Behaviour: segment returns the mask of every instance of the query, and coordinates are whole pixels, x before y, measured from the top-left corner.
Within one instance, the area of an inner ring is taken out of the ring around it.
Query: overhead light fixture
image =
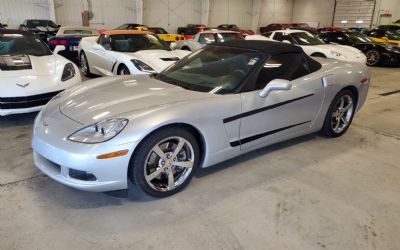
[[[348,23],[348,21],[346,20],[341,20],[341,23]]]
[[[363,23],[363,20],[356,20],[356,23],[360,24]]]

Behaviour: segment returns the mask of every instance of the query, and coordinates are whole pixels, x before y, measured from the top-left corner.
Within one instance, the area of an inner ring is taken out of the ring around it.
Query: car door
[[[313,122],[316,118],[322,104],[324,95],[324,90],[321,77],[312,77],[308,76],[309,72],[308,65],[302,53],[291,53],[274,56],[269,59],[261,70],[253,91],[241,93],[242,111],[240,115],[240,130],[239,141],[233,143],[234,147],[240,145],[241,151],[264,144],[284,136],[300,134],[310,129]],[[264,88],[268,83],[275,79],[281,79],[290,80],[292,86],[290,90],[270,92],[266,97],[260,97],[260,90]]]
[[[111,40],[110,36],[102,34],[99,39],[98,44],[99,46],[94,45],[93,49],[92,49],[90,54],[86,56],[88,56],[89,63],[92,67],[96,68],[96,70],[105,75],[109,75],[112,74],[112,68],[116,60],[112,55],[111,46]]]

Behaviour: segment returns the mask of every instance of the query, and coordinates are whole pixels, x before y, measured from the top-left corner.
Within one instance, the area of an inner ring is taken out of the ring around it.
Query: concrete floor
[[[63,186],[42,175],[33,165],[30,145],[31,129],[35,114],[22,115],[0,118],[0,249],[199,249],[376,249],[395,250],[400,249],[398,238],[400,228],[400,93],[382,97],[378,94],[400,89],[400,72],[398,68],[371,68],[372,84],[367,104],[356,116],[351,127],[342,138],[330,139],[311,135],[256,151],[206,170],[200,170],[190,184],[183,192],[166,199],[142,198],[132,189],[128,198],[117,198],[106,194],[82,192]]]

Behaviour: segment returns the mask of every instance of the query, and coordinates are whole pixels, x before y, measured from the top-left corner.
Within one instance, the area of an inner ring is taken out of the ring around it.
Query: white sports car
[[[289,43],[300,46],[304,51],[308,55],[318,57],[329,58],[352,62],[366,63],[366,56],[359,50],[350,46],[334,44],[328,44],[323,41],[315,35],[303,30],[291,30],[280,30],[274,31],[270,33],[269,38],[279,41]]]
[[[58,45],[52,53],[45,43],[36,36],[27,31],[13,30],[0,30],[0,116],[38,111],[54,96],[65,89],[82,81],[77,66],[56,53],[66,48]]]
[[[187,51],[177,50],[172,51],[170,47],[156,35],[150,32],[145,31],[127,30],[113,30],[105,32],[98,37],[86,37],[82,39],[79,45],[78,51],[82,68],[84,75],[89,76],[93,74],[102,75],[122,75],[131,74],[135,75],[142,74],[158,73],[185,56],[189,53]]]
[[[206,45],[215,44],[233,40],[242,40],[245,38],[238,32],[232,31],[212,30],[208,30],[206,31],[197,33],[193,38],[193,39],[184,40],[179,42],[175,47],[175,49],[180,49],[194,52]]]

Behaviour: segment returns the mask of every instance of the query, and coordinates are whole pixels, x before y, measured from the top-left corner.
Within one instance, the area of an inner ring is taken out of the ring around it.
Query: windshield
[[[58,28],[58,27],[53,21],[49,20],[31,20],[27,21],[27,27],[30,28],[36,28],[41,26],[42,27],[47,27]]]
[[[171,50],[170,47],[156,36],[151,34],[120,34],[116,35],[111,35],[111,46],[112,50],[120,52],[134,52],[142,50]]]
[[[391,31],[386,31],[386,37],[391,40],[400,40],[400,33]]]
[[[38,38],[32,35],[12,34],[0,34],[0,55],[17,55],[26,54],[36,56],[43,56],[52,54],[48,47]]]
[[[372,42],[372,40],[367,37],[367,36],[357,32],[351,32],[347,33],[350,39],[354,42],[364,42],[362,43],[368,42]]]
[[[289,24],[289,27],[294,28],[309,28],[309,25],[305,23],[301,23],[299,24]]]
[[[233,93],[241,84],[252,71],[262,61],[263,57],[261,53],[251,50],[218,46],[207,46],[202,49],[182,59],[156,76],[157,79],[172,84],[177,85],[190,90],[201,92],[206,92],[218,94],[224,94]]]
[[[239,33],[219,33],[218,35],[217,33],[218,41],[219,43],[224,42],[230,41],[233,40],[244,40],[244,37]]]
[[[326,44],[321,39],[314,35],[310,33],[306,32],[299,32],[295,33],[291,33],[292,38],[300,45],[321,45]]]
[[[149,28],[150,31],[156,34],[167,34],[169,33],[162,28]]]

